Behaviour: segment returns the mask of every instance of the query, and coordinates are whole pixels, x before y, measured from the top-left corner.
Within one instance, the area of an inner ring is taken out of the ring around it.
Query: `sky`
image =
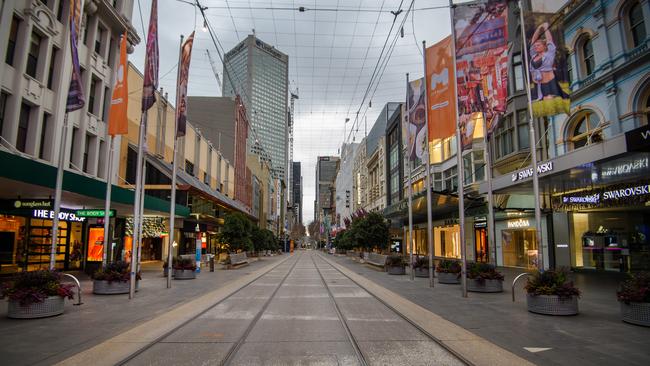
[[[320,0],[316,1],[264,0],[200,0],[213,31],[226,52],[255,30],[256,36],[289,56],[289,90],[300,98],[295,101],[293,161],[301,161],[303,180],[303,221],[306,225],[312,220],[315,195],[315,167],[318,156],[337,155],[343,141],[358,142],[364,137],[365,127],[370,130],[385,103],[405,100],[406,72],[412,80],[423,76],[422,40],[431,45],[450,34],[448,0],[414,0],[413,11],[408,12],[411,0]],[[203,20],[197,8],[186,3],[194,0],[158,0],[159,17],[160,86],[169,93],[169,100],[175,100],[176,72],[180,35],[188,36],[192,31],[196,31],[189,77],[188,96],[221,96],[221,91],[206,54],[207,49],[214,59],[221,79],[223,67],[209,33],[202,32]],[[141,70],[144,64],[145,43],[151,4],[151,0],[135,0],[132,21],[142,41],[128,59]],[[386,57],[394,39],[395,43],[389,58],[380,57],[384,44],[388,43],[384,52]],[[293,10],[301,6],[307,9],[303,12]],[[401,8],[402,12],[395,17],[392,13]],[[374,70],[376,80],[369,86]],[[399,32],[403,23],[403,35]],[[394,18],[395,24],[389,35]]]

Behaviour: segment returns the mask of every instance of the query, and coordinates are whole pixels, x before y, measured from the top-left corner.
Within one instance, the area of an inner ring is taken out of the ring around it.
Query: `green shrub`
[[[565,269],[553,270],[555,269],[550,269],[543,272],[536,271],[529,277],[525,288],[528,294],[535,296],[542,295],[555,295],[561,298],[570,298],[573,296],[580,296],[580,290],[573,285],[573,282],[568,280],[568,271]]]

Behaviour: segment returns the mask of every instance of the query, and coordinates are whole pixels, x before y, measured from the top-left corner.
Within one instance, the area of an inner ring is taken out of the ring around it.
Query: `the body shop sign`
[[[64,211],[60,211],[58,217],[59,215],[59,220],[66,221],[72,221],[81,222],[85,221],[85,218],[76,216],[75,213],[71,212]],[[54,218],[54,211],[50,210],[39,209],[35,209],[32,213],[33,218],[47,219],[49,220]]]
[[[511,177],[513,182],[521,181],[522,180],[527,179],[533,176],[533,168],[532,167],[525,169],[512,173]],[[538,175],[542,175],[549,172],[553,171],[553,161],[548,161],[550,162],[541,163],[537,165],[537,171]]]

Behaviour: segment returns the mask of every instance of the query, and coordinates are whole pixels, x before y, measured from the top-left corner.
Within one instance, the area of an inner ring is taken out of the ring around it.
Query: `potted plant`
[[[105,267],[95,272],[92,277],[93,281],[93,294],[122,294],[129,293],[130,285],[130,263],[123,261],[117,261],[112,263],[108,263]],[[141,278],[139,271],[136,276],[136,287],[138,282]]]
[[[467,276],[468,281],[467,286],[468,291],[475,292],[485,292],[490,293],[503,291],[503,283],[504,277],[501,273],[497,271],[494,265],[485,263],[468,263]]]
[[[406,273],[405,270],[406,262],[403,256],[399,255],[390,255],[386,257],[385,265],[388,273],[392,275],[403,275]]]
[[[645,326],[650,326],[650,272],[639,272],[629,276],[631,277],[622,283],[619,291],[617,291],[617,297],[620,305],[622,320],[628,323]]]
[[[196,264],[194,260],[187,258],[178,258],[173,265],[173,275],[176,280],[187,280],[196,278]]]
[[[72,284],[61,284],[62,276],[61,272],[46,270],[37,270],[39,271],[21,272],[10,280],[3,283],[0,287],[0,299],[8,298],[8,311],[7,316],[11,318],[16,318],[25,319],[46,317],[58,315],[64,313],[64,298],[73,299]]]
[[[578,314],[578,299],[580,295],[580,290],[574,286],[572,281],[569,280],[569,274],[567,270],[563,269],[556,270],[551,269],[541,272],[536,270],[528,279],[525,289],[527,293],[527,307],[530,312],[549,315],[574,315]]]
[[[169,261],[165,260],[162,267],[163,267],[163,273],[164,277],[166,277],[168,276],[169,266],[168,262]],[[172,268],[176,263],[176,258],[173,258],[172,261]],[[174,272],[172,270],[172,276],[174,276]]]
[[[428,257],[422,256],[418,256],[420,257],[417,257],[413,264],[414,271],[414,275],[415,277],[419,277],[428,278],[429,276],[429,264]]]
[[[442,284],[460,284],[460,280],[461,266],[458,261],[454,260],[442,259],[436,267],[436,271],[438,274],[438,282]]]

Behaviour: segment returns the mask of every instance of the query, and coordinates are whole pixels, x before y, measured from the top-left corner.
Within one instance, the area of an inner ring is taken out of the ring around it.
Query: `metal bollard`
[[[215,266],[215,262],[214,255],[210,255],[212,256],[209,256],[209,264],[210,272],[214,272]]]

